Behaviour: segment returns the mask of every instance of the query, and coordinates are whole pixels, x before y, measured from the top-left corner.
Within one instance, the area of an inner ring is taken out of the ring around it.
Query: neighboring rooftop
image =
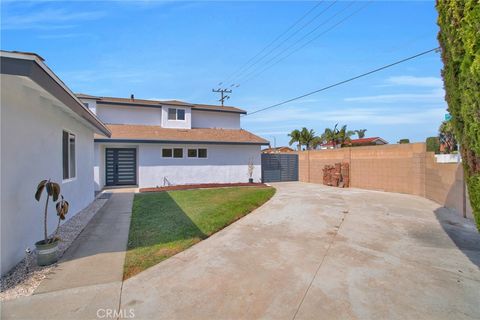
[[[263,148],[262,153],[288,153],[296,151],[291,148],[286,146],[280,146],[282,147],[268,148],[264,149]]]
[[[354,145],[361,144],[371,144],[376,143],[383,144],[387,144],[389,143],[385,140],[379,137],[372,137],[368,138],[352,139],[350,142],[350,144]]]
[[[106,125],[112,133],[111,139],[104,139],[100,136],[95,136],[95,141],[110,141],[114,140],[124,142],[137,142],[190,143],[223,144],[245,144],[268,145],[268,141],[245,130],[241,129],[214,129],[207,128],[185,129],[177,129],[163,128],[158,126],[138,125]]]
[[[370,138],[364,138],[354,139],[350,140],[351,141],[345,144],[349,145],[361,145],[388,144],[388,142],[380,137],[368,137]],[[334,146],[334,144],[331,140],[330,142],[322,144],[320,145],[323,147],[330,147]]]
[[[132,98],[105,97],[95,96],[80,93],[76,93],[77,97],[81,99],[90,99],[95,100],[99,103],[111,104],[115,104],[146,106],[157,106],[168,105],[190,107],[195,110],[214,111],[219,111],[246,114],[245,110],[236,107],[230,106],[224,106],[201,104],[190,103],[177,100],[152,100]]]

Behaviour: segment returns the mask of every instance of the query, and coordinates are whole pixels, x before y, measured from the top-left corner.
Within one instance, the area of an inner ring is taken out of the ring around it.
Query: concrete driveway
[[[340,189],[296,182],[275,184],[277,194],[262,207],[209,238],[181,253],[125,281],[104,282],[39,294],[3,305],[2,318],[61,319],[125,319],[378,319],[480,319],[480,236],[470,221],[465,220],[432,202],[419,197],[354,189]]]
[[[472,223],[425,199],[413,196],[352,189],[337,189],[306,183],[275,183],[277,193],[272,200],[251,214],[208,239],[124,282],[120,309],[125,315],[132,311],[137,319],[255,319],[261,318],[282,319],[368,319],[377,318],[400,319],[480,319],[479,295],[480,291],[480,237]]]

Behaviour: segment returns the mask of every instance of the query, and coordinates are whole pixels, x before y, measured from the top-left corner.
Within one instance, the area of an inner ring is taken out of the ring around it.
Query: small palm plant
[[[59,184],[48,180],[43,180],[38,184],[35,196],[36,201],[40,201],[42,195],[45,190],[46,194],[44,213],[44,239],[39,241],[35,244],[37,248],[37,260],[39,265],[47,265],[57,261],[56,249],[59,238],[58,237],[58,233],[61,220],[65,220],[66,215],[69,209],[69,204],[60,193],[60,188]],[[50,239],[48,236],[47,224],[48,208],[50,197],[54,203],[57,201],[56,208],[58,218],[58,222],[56,230],[54,234]],[[57,200],[61,197],[60,201]]]

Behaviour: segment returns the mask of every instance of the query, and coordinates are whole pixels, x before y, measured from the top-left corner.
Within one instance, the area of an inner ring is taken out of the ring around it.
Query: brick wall
[[[445,206],[455,209],[460,214],[465,214],[471,218],[471,209],[468,204],[468,200],[464,203],[464,190],[463,171],[460,165],[455,163],[441,164],[435,162],[434,154],[426,151],[425,143],[416,143],[412,144],[396,144],[380,146],[371,146],[326,150],[304,151],[299,152],[299,177],[300,181],[316,183],[323,183],[323,169],[325,165],[333,165],[340,162],[346,162],[350,164],[350,187],[410,194],[425,197]]]

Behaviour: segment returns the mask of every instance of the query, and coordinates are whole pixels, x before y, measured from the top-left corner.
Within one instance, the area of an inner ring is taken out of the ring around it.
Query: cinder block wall
[[[306,181],[316,183],[323,183],[323,169],[325,165],[332,165],[339,162],[350,162],[349,159],[350,155],[349,148],[342,149],[329,150],[315,151],[305,151],[299,152],[299,177],[300,181]]]
[[[463,168],[460,164],[454,163],[437,163],[433,153],[427,151],[425,161],[426,165],[425,188],[425,197],[438,203],[442,204],[447,207],[452,208],[463,215],[464,213],[468,218],[473,219],[472,210],[469,202],[468,195],[464,194],[466,192],[465,187]]]
[[[461,165],[456,163],[442,164],[435,162],[434,154],[426,151],[426,143],[414,143],[412,144],[398,144],[379,146],[372,146],[324,150],[304,151],[298,152],[299,158],[299,177],[300,181],[316,183],[323,183],[323,169],[325,165],[332,165],[339,162],[348,162],[350,166],[350,183],[351,187],[391,192],[397,192],[421,196],[432,200],[444,206],[454,209],[461,215],[465,214],[472,219],[471,209],[468,202],[468,197],[465,201],[463,171]]]
[[[397,145],[374,146],[351,148],[351,185],[352,187],[392,192],[397,192],[423,196],[425,195],[425,157],[426,149],[425,144],[401,144]]]

